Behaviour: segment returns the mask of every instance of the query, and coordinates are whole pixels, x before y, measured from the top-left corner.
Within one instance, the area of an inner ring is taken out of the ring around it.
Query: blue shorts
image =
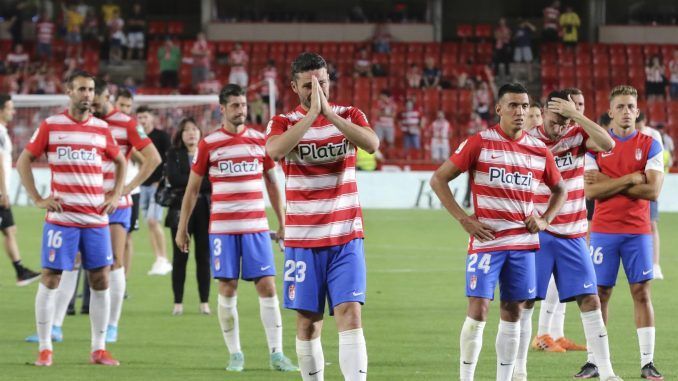
[[[475,297],[493,300],[495,288],[498,280],[500,288],[500,300],[505,301],[521,301],[534,299],[536,295],[535,252],[523,250],[511,250],[468,254],[466,261],[466,297]]]
[[[658,221],[659,218],[658,205],[657,201],[650,201],[650,220],[654,222],[654,221]]]
[[[535,255],[537,294],[536,299],[543,300],[546,296],[551,274],[554,276],[561,303],[574,300],[576,296],[597,294],[597,287],[595,270],[584,237],[578,238],[563,238],[557,237],[547,232],[539,232],[540,248]]]
[[[326,299],[330,309],[331,316],[337,305],[348,302],[356,302],[364,304],[366,289],[366,269],[363,244],[363,239],[359,238],[342,245],[317,248],[285,248],[284,285],[284,308],[307,311],[318,313],[324,313]]]
[[[42,248],[42,267],[57,270],[73,270],[77,253],[81,252],[82,265],[85,270],[95,269],[111,265],[113,260],[109,227],[101,227],[85,228],[61,226],[46,222],[43,229]]]
[[[127,231],[129,231],[131,224],[132,207],[127,207],[125,208],[119,208],[112,212],[109,216],[109,225],[117,224],[121,225]]]
[[[621,259],[629,284],[639,283],[653,279],[653,245],[652,234],[616,234],[596,233],[592,232],[590,238],[591,254],[596,273],[598,285],[608,287],[615,286]]]
[[[209,234],[212,271],[213,277],[219,279],[239,279],[242,269],[242,279],[248,281],[257,279],[266,276],[276,276],[276,271],[269,231],[256,233],[238,234]]]

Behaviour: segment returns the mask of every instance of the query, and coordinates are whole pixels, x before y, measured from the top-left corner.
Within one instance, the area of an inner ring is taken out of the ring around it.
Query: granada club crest
[[[288,296],[289,300],[293,301],[295,299],[296,289],[294,284],[291,284],[288,289]]]
[[[642,150],[639,148],[638,147],[635,151],[635,159],[638,161],[640,161],[642,157]]]
[[[56,253],[54,249],[50,249],[49,252],[48,258],[49,262],[53,262],[55,261]]]
[[[470,284],[469,286],[471,290],[475,290],[477,285],[477,277],[476,275],[472,275],[470,279]]]
[[[220,259],[219,258],[215,258],[214,261],[214,266],[216,271],[220,271],[221,266],[220,261]]]

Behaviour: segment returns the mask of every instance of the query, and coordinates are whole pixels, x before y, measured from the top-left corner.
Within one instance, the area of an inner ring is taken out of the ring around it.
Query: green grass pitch
[[[40,369],[26,364],[35,360],[38,345],[22,342],[25,336],[34,332],[34,300],[37,284],[22,288],[14,286],[13,270],[7,258],[0,262],[0,380],[289,380],[301,379],[298,374],[277,374],[268,370],[266,342],[259,318],[258,302],[252,285],[242,281],[239,299],[242,344],[246,359],[246,370],[241,374],[226,373],[227,352],[220,333],[216,316],[216,283],[212,287],[211,302],[213,316],[199,315],[193,258],[189,259],[184,316],[171,316],[172,300],[169,276],[153,277],[145,275],[152,262],[146,228],[135,234],[136,255],[128,283],[130,298],[126,300],[120,325],[119,342],[108,347],[123,364],[116,369],[89,365],[89,318],[79,315],[66,318],[64,326],[65,342],[55,344],[54,366]],[[365,210],[366,252],[368,271],[368,292],[363,317],[369,357],[369,380],[452,380],[458,378],[458,339],[466,308],[464,293],[464,261],[467,236],[442,210],[411,210],[405,211]],[[678,244],[672,238],[678,224],[678,214],[662,214],[660,224],[662,235],[662,263],[666,280],[653,282],[653,294],[657,328],[656,363],[668,381],[678,376],[674,367],[678,358],[678,326],[670,323],[678,313],[674,286],[678,285]],[[616,372],[626,380],[639,379],[639,356],[631,301],[625,281],[621,275],[611,306],[609,332],[613,361]],[[527,365],[531,380],[568,380],[585,360],[585,353],[546,354],[531,351]],[[35,208],[15,207],[14,211],[19,231],[19,242],[25,264],[38,268],[43,212]],[[493,380],[495,376],[494,340],[498,323],[498,304],[492,303],[476,380]],[[327,380],[340,380],[336,330],[333,320],[327,317],[322,339],[325,353]],[[578,310],[572,302],[567,309],[566,334],[580,343],[584,341]],[[285,352],[296,361],[294,349],[294,312],[283,310]],[[282,268],[283,256],[276,251],[278,270]],[[537,314],[535,310],[534,327],[536,331]]]

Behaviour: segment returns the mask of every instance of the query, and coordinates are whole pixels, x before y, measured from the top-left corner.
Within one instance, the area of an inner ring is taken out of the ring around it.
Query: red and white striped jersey
[[[532,234],[527,230],[524,220],[534,213],[533,199],[539,184],[543,182],[548,186],[556,185],[561,178],[552,155],[545,144],[523,132],[520,138],[514,141],[505,134],[499,125],[495,126],[470,137],[460,145],[450,159],[461,171],[469,171],[472,178],[471,186],[475,214],[480,222],[487,224],[494,230],[495,240],[480,242],[471,237],[469,243],[469,253],[509,250],[535,250],[539,248],[538,234]]]
[[[209,234],[241,234],[268,231],[269,227],[265,211],[263,174],[276,166],[265,152],[265,137],[262,133],[247,127],[238,134],[233,134],[222,127],[206,136],[199,142],[197,151],[193,160],[192,171],[201,176],[208,175],[212,186],[210,223]]]
[[[244,70],[244,68],[247,64],[249,58],[247,54],[244,50],[240,49],[241,50],[236,50],[232,51],[229,55],[229,64],[233,70]]]
[[[51,44],[53,39],[55,26],[54,27],[54,23],[44,20],[37,23],[36,29],[37,39],[39,43],[44,44]]]
[[[132,147],[140,151],[153,142],[145,134],[143,128],[138,124],[136,119],[115,109],[103,118],[108,124],[108,125],[115,140],[124,156],[128,159],[131,155]],[[104,159],[103,164],[104,186],[104,192],[109,192],[114,188],[115,178],[115,164],[113,161]],[[118,209],[124,209],[132,206],[131,195],[123,195],[120,200],[118,205]]]
[[[377,100],[378,118],[376,121],[376,124],[386,127],[394,127],[394,120],[396,113],[397,106],[394,100],[391,98],[384,100],[380,98]]]
[[[530,130],[528,134],[544,143],[550,150],[554,157],[556,165],[564,181],[567,191],[567,200],[546,230],[555,235],[567,238],[576,238],[585,236],[588,226],[584,187],[584,159],[587,151],[586,146],[588,135],[581,126],[576,125],[569,128],[558,141],[552,141],[546,136],[543,125]],[[541,183],[537,189],[534,199],[535,208],[541,215],[546,211],[551,192],[545,184]]]
[[[413,110],[411,111],[405,111],[401,112],[400,117],[400,126],[402,131],[407,132],[411,134],[420,134],[421,112],[418,110]]]
[[[270,96],[271,91],[276,97],[278,93],[277,85],[278,73],[276,67],[265,67],[261,73],[261,79],[263,83],[261,87],[260,92],[263,96]],[[273,80],[273,89],[269,89],[269,79]]]
[[[363,222],[356,180],[356,147],[348,141],[338,128],[321,115],[316,119],[295,148],[285,156],[283,167],[286,177],[286,209],[285,244],[289,247],[314,248],[341,245],[357,238],[363,238]],[[273,117],[268,126],[267,136],[280,135],[297,124],[307,113],[302,107],[298,106],[294,111]],[[331,104],[333,111],[342,118],[364,128],[370,128],[365,114],[356,107]]]
[[[443,143],[449,140],[449,136],[450,128],[450,124],[447,120],[443,119],[435,119],[431,125],[431,130],[432,134],[431,138],[433,143]]]
[[[74,120],[65,112],[51,116],[44,120],[25,148],[29,152],[36,157],[46,154],[52,175],[51,180],[51,196],[60,199],[63,209],[63,213],[47,212],[46,221],[57,225],[77,227],[102,227],[108,225],[108,217],[99,207],[104,201],[103,174],[102,165],[104,159],[111,159],[117,156],[120,151],[106,122],[92,116],[81,122]]]

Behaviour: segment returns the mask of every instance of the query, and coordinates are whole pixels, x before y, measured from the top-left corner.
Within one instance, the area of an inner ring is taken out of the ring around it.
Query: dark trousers
[[[174,88],[178,87],[179,83],[178,72],[176,71],[164,71],[160,73],[160,81],[161,87],[166,88]]]
[[[200,300],[201,303],[207,303],[209,298],[211,274],[210,263],[209,233],[208,235],[210,209],[209,207],[208,196],[201,195],[198,199],[194,210],[189,222],[189,234],[191,234],[194,245],[194,255],[196,263],[196,275]],[[168,213],[172,214],[168,217],[174,219],[170,225],[173,247],[173,258],[172,285],[174,297],[174,303],[183,303],[184,287],[186,275],[186,270],[189,254],[181,252],[174,241],[177,233],[179,209],[171,208]]]

